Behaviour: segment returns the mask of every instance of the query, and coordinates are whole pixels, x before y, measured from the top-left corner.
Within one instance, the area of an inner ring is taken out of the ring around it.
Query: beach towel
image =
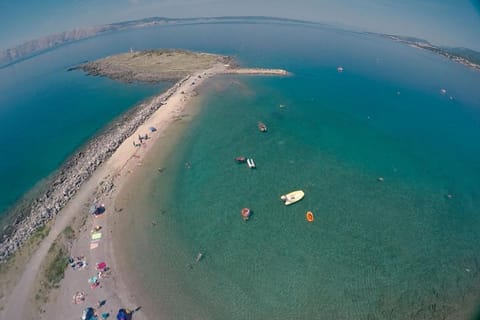
[[[97,248],[99,244],[96,242],[91,242],[90,244],[90,248],[91,250]]]
[[[102,235],[102,233],[100,232],[95,232],[97,233],[93,233],[91,237],[92,240],[97,240],[101,239]]]
[[[76,305],[77,304],[81,303],[85,301],[85,293],[83,292],[76,292],[74,296],[73,297],[73,301]]]
[[[95,267],[99,270],[105,269],[107,266],[108,265],[104,262],[100,262],[96,264],[98,265]]]

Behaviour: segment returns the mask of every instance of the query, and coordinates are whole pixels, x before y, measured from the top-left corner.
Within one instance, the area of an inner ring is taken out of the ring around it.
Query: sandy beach
[[[155,143],[157,148],[160,139],[174,122],[181,118],[188,107],[194,106],[198,87],[213,76],[221,74],[266,74],[287,75],[285,70],[251,69],[240,69],[233,71],[227,64],[218,63],[211,68],[194,73],[182,79],[174,85],[175,91],[165,100],[165,93],[152,99],[151,104],[160,103],[164,104],[128,138],[120,145],[107,162],[100,166],[82,186],[76,194],[54,220],[48,236],[41,242],[38,249],[34,252],[5,301],[0,315],[1,319],[80,319],[83,309],[93,307],[99,319],[105,317],[114,318],[121,307],[131,312],[135,319],[148,319],[141,307],[141,302],[131,295],[132,288],[127,288],[123,279],[129,275],[123,273],[116,260],[120,255],[121,242],[114,243],[114,229],[123,208],[115,207],[115,201],[121,189],[128,184],[131,174],[139,165]],[[39,270],[55,240],[71,222],[80,217],[86,218],[86,222],[80,224],[71,245],[70,256],[73,262],[67,268],[59,287],[50,292],[47,297],[38,297]],[[99,215],[89,214],[89,208],[93,203],[100,204],[105,207],[105,212]],[[97,268],[99,262],[105,262],[107,267]]]

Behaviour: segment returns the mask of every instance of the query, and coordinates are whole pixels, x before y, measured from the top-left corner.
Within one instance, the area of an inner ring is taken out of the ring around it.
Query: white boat
[[[303,190],[298,190],[285,194],[280,197],[285,203],[285,205],[289,205],[299,201],[304,198],[304,194]]]
[[[256,168],[256,166],[253,159],[252,158],[248,158],[247,161],[247,163],[248,167],[254,169],[252,168]]]
[[[264,124],[266,123],[260,122],[259,121],[258,126],[259,130],[262,132],[267,132],[268,129],[266,125]]]

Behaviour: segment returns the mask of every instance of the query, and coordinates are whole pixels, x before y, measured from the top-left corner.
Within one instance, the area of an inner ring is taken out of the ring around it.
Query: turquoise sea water
[[[368,36],[347,34],[329,30],[313,30],[264,27],[256,35],[269,41],[245,43],[239,58],[247,64],[283,67],[295,73],[291,78],[245,77],[219,79],[208,88],[202,111],[186,130],[181,143],[167,160],[163,159],[150,167],[168,167],[157,179],[146,173],[140,190],[126,210],[136,215],[124,237],[130,242],[127,251],[140,275],[138,281],[145,284],[146,310],[167,314],[170,319],[438,319],[470,319],[478,303],[480,267],[478,254],[480,149],[478,145],[480,112],[479,96],[476,89],[480,75],[461,66],[425,52]],[[297,189],[305,190],[305,200],[286,208],[279,199],[280,194]],[[254,157],[258,167],[255,171],[235,163],[232,158],[240,155]],[[239,211],[248,206],[255,212],[249,223],[242,222]],[[268,124],[269,132],[262,135],[255,126],[259,120]],[[306,210],[315,212],[315,224],[305,222]],[[195,259],[199,252],[205,253],[202,261],[196,264]],[[346,68],[342,74],[336,71],[338,64]],[[440,88],[447,88],[447,95],[440,94]],[[149,224],[152,220],[159,222],[154,228]],[[383,184],[376,180],[384,176]]]
[[[2,138],[0,144],[0,153],[2,157],[0,163],[0,213],[9,207],[26,192],[60,166],[70,155],[116,116],[125,111],[143,99],[163,90],[167,85],[126,85],[103,78],[87,77],[78,71],[72,72],[66,71],[72,61],[67,61],[68,54],[60,49],[60,53],[55,51],[0,70],[0,84],[2,91],[0,98],[0,134]]]
[[[204,89],[200,113],[179,126],[180,143],[174,145],[167,157],[152,155],[136,181],[138,188],[123,210],[132,221],[122,236],[127,244],[124,249],[133,273],[126,281],[134,281],[144,288],[141,304],[146,312],[163,314],[172,319],[470,319],[478,305],[480,290],[479,217],[480,139],[480,74],[438,56],[376,37],[327,29],[282,25],[202,25],[129,31],[84,41],[61,49],[84,52],[64,63],[118,51],[127,44],[136,48],[177,47],[233,54],[245,65],[286,68],[294,74],[290,77],[225,77],[217,79]],[[286,208],[279,199],[280,194],[302,188],[307,196],[300,202]],[[253,157],[258,165],[256,171],[235,163],[233,158],[240,155]],[[247,224],[241,220],[240,209],[249,206],[255,213]],[[102,84],[116,86],[109,81],[87,79],[95,89],[103,90]],[[312,225],[305,221],[306,210],[313,210],[316,220]],[[256,127],[259,120],[266,123],[270,130],[263,135]],[[194,260],[200,251],[205,257],[197,264]],[[157,167],[167,167],[163,174],[158,174]],[[447,95],[440,94],[440,88],[447,88]],[[346,70],[342,73],[336,72],[339,65]]]

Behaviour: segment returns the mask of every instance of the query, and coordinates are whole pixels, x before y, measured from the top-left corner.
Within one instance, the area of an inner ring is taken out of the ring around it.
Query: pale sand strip
[[[115,318],[117,310],[122,307],[133,308],[140,306],[141,302],[133,301],[121,277],[129,276],[115,273],[116,265],[111,233],[113,226],[109,224],[114,215],[113,204],[119,189],[128,181],[129,173],[146,154],[153,144],[184,111],[190,97],[195,95],[195,89],[207,79],[218,74],[234,74],[289,75],[285,70],[251,69],[229,69],[227,65],[218,64],[212,68],[196,73],[183,79],[177,84],[181,83],[175,91],[155,113],[128,138],[124,141],[107,162],[97,169],[89,180],[83,184],[78,192],[57,217],[48,236],[42,242],[39,248],[32,256],[24,270],[20,279],[9,296],[4,308],[0,314],[0,319],[79,319],[83,309],[88,306],[94,306],[100,300],[107,299],[107,305],[98,312],[111,312],[110,317]],[[98,186],[105,182],[112,182],[115,186],[111,193],[103,195],[98,199],[106,204],[107,211],[102,218],[94,219],[89,219],[74,243],[71,256],[84,256],[90,265],[84,270],[74,271],[68,268],[59,289],[55,294],[55,298],[43,307],[44,311],[40,314],[35,314],[32,308],[34,282],[39,268],[54,240],[70,222],[73,217],[83,214],[88,214],[86,208],[94,196]],[[93,290],[89,286],[87,279],[96,274],[95,263],[106,260],[112,270],[112,276],[102,281],[102,286]],[[97,249],[90,250],[90,231],[95,224],[101,224],[103,236]],[[83,290],[87,295],[86,302],[78,305],[71,303],[73,293]],[[138,136],[147,133],[151,137],[141,148],[133,146],[133,139],[138,143]],[[140,309],[135,315],[135,320],[147,318]],[[153,99],[152,103],[158,103],[162,100],[163,94]],[[150,134],[149,127],[155,126],[158,131]]]
[[[250,75],[266,75],[285,76],[289,75],[291,74],[287,71],[283,69],[276,69],[256,68],[236,68],[232,69],[225,69],[224,73],[227,74],[239,74]]]

